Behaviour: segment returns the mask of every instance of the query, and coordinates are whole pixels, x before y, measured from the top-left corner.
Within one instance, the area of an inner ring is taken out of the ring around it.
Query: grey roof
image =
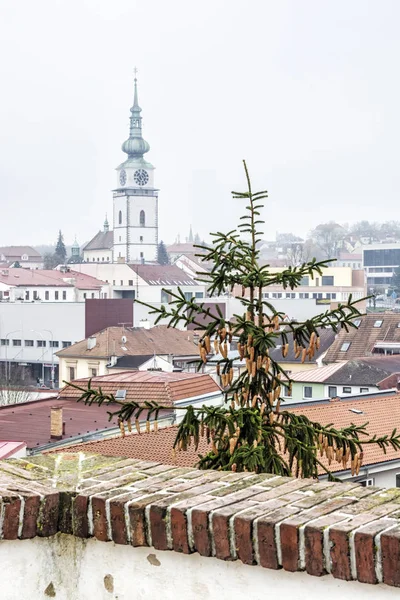
[[[335,340],[335,332],[331,329],[325,328],[327,329],[319,329],[318,333],[320,337],[320,348],[316,352],[312,361],[312,363],[316,363],[319,358],[324,354]],[[296,359],[294,355],[294,347],[292,341],[292,336],[289,336],[289,350],[287,355],[284,359],[282,356],[282,352],[280,348],[275,348],[270,350],[270,354],[271,358],[277,362],[282,363],[301,363],[301,356]]]
[[[371,360],[368,358],[349,361],[344,364],[342,368],[334,372],[331,376],[326,378],[326,381],[333,384],[346,385],[366,385],[375,386],[384,379],[394,373],[400,373],[400,356],[395,357],[391,356],[386,361],[386,357]]]
[[[124,356],[118,357],[116,364],[108,366],[108,369],[116,368],[120,368],[139,369],[140,366],[149,360],[154,357],[154,354],[150,355],[134,355]]]
[[[108,250],[112,249],[113,243],[113,231],[99,231],[94,237],[83,249],[84,251],[95,250]]]
[[[42,258],[39,252],[30,246],[7,246],[5,247],[0,247],[0,256],[3,255],[7,258],[20,259],[23,255],[27,254],[30,260],[34,259]]]

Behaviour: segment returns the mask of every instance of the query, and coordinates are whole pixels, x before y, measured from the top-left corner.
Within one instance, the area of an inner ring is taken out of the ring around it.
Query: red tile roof
[[[134,400],[140,403],[147,401],[154,401],[171,407],[175,402],[186,399],[191,399],[199,396],[217,393],[221,391],[219,386],[209,374],[172,372],[174,373],[150,371],[126,371],[92,378],[91,385],[94,389],[100,387],[104,393],[115,394],[119,390],[126,390],[126,401]],[[80,397],[81,393],[73,387],[66,386],[59,392],[59,398],[72,400]],[[89,380],[86,378],[73,381],[73,383],[85,388]]]
[[[89,275],[73,271],[64,272],[57,270],[37,270],[18,268],[7,268],[0,270],[0,282],[15,287],[23,286],[42,287],[75,287],[78,289],[100,289],[105,283]]]
[[[150,285],[164,286],[177,285],[198,285],[192,278],[181,269],[174,265],[153,265],[147,264],[143,265],[135,264],[129,264],[130,268],[141,278]]]
[[[400,395],[356,400],[345,400],[324,404],[311,403],[307,406],[297,407],[291,407],[290,411],[307,416],[310,420],[326,425],[332,423],[338,428],[348,426],[353,423],[359,426],[368,422],[367,430],[372,434],[383,435],[391,433],[394,427],[400,428]],[[198,454],[204,454],[209,450],[205,438],[201,438],[197,453],[192,445],[185,451],[176,453],[176,458],[171,451],[177,432],[177,426],[160,429],[157,433],[130,434],[124,438],[118,437],[85,444],[79,444],[63,449],[63,452],[74,452],[78,451],[90,452],[112,456],[118,456],[150,460],[180,466],[195,466],[198,460]],[[394,460],[400,460],[400,453],[388,448],[385,455],[376,445],[365,445],[364,450],[363,466]],[[343,467],[333,462],[331,466],[331,471],[340,471]],[[354,409],[363,413],[353,413]]]

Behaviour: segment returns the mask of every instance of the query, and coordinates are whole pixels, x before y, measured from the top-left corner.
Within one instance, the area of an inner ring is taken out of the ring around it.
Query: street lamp
[[[44,329],[43,331],[48,332],[51,336],[51,349],[52,347],[51,354],[52,363],[51,370],[51,388],[54,389],[54,338],[53,334],[51,330]]]
[[[8,341],[8,336],[18,332],[22,332],[22,330],[15,330],[6,334],[5,338],[6,342],[5,347],[6,370],[6,381],[9,382],[10,376],[10,366],[8,362],[8,355],[7,351],[8,347],[7,339]]]

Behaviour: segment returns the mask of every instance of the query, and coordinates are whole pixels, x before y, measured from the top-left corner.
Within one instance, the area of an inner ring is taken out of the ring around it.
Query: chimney
[[[62,407],[58,406],[52,406],[51,409],[51,424],[50,422],[51,429],[50,436],[52,440],[61,440],[63,435],[63,414]]]
[[[90,336],[92,337],[88,337],[87,342],[87,348],[88,350],[92,350],[96,345],[96,337]]]

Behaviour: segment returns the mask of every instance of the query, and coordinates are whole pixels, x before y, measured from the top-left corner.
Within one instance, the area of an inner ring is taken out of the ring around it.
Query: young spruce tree
[[[319,330],[330,326],[334,331],[355,326],[353,321],[361,314],[350,296],[348,303],[303,322],[287,322],[271,303],[263,299],[263,291],[271,285],[282,285],[283,289],[296,289],[304,276],[320,275],[330,261],[318,262],[314,259],[297,267],[289,267],[278,273],[270,271],[268,265],[260,266],[257,244],[260,239],[260,210],[267,195],[265,191],[253,193],[245,162],[247,192],[233,193],[233,197],[246,201],[246,211],[238,230],[213,234],[213,247],[200,247],[199,259],[214,265],[211,271],[201,277],[207,282],[209,295],[218,295],[227,291],[236,293],[243,307],[243,314],[238,314],[229,320],[195,299],[187,300],[182,290],[173,295],[170,305],[152,309],[158,321],[167,319],[170,326],[193,324],[202,334],[199,345],[199,368],[213,358],[211,347],[222,357],[217,366],[225,398],[225,406],[189,406],[176,409],[185,411],[184,418],[178,427],[174,450],[183,451],[192,443],[197,448],[201,437],[206,437],[210,451],[199,457],[199,469],[264,472],[301,477],[317,477],[322,471],[330,474],[330,465],[337,462],[343,469],[351,468],[353,475],[359,472],[363,456],[363,445],[376,444],[385,452],[387,447],[400,448],[400,436],[395,433],[377,438],[366,431],[367,424],[337,429],[332,425],[324,426],[302,415],[283,409],[282,389],[291,387],[290,378],[279,364],[269,356],[270,349],[280,345],[284,357],[293,342],[296,356],[303,360],[314,355],[319,346]],[[135,420],[136,429],[140,431],[139,417],[146,415],[146,431],[150,430],[152,421],[156,431],[158,411],[167,408],[154,402],[122,402],[93,388],[90,382],[87,388],[79,388],[82,392],[81,400],[88,404],[105,402],[116,407],[110,418],[117,414],[123,436],[126,424],[131,431],[131,419]],[[238,355],[246,361],[247,368],[235,379],[233,373],[233,359],[228,354],[228,345],[233,337],[238,338]],[[204,327],[204,316],[209,324]]]

